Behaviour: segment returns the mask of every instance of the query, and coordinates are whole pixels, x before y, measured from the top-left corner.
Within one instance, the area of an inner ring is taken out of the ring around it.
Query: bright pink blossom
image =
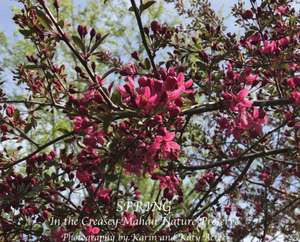
[[[263,110],[258,108],[254,107],[252,113],[248,112],[245,110],[239,113],[238,116],[235,121],[232,130],[233,135],[238,139],[240,138],[241,134],[245,132],[245,131],[249,131],[249,132],[252,137],[256,137],[262,134],[262,129],[263,125],[267,123],[268,119]]]
[[[289,11],[289,7],[286,5],[282,5],[280,6],[275,9],[275,13],[281,15],[285,14]]]
[[[74,119],[74,130],[75,132],[79,132],[86,128],[87,126],[88,128],[89,123],[89,119],[85,117],[77,116]]]
[[[122,66],[121,71],[120,69],[120,74],[124,76],[128,76],[135,75],[137,73],[137,69],[135,65],[133,64],[130,64]]]
[[[86,130],[85,135],[83,142],[86,145],[90,147],[95,147],[95,148],[100,145],[103,145],[105,141],[104,136],[104,132],[100,130],[96,131],[91,127],[91,128]]]
[[[291,97],[293,101],[296,105],[300,105],[300,92],[298,91],[294,91],[291,93]]]
[[[257,81],[258,77],[258,75],[250,73],[248,73],[248,74],[244,76],[245,83],[248,85],[252,85],[253,84]]]
[[[241,43],[245,45],[249,48],[250,47],[251,49],[251,45],[256,45],[260,44],[261,41],[261,37],[260,33],[256,32],[256,33],[249,36],[249,38],[248,36],[246,40],[241,41]]]
[[[180,108],[183,105],[181,100],[183,94],[192,94],[193,92],[192,86],[194,81],[190,80],[186,81],[183,73],[177,74],[174,68],[164,69],[162,68],[160,71],[160,75],[161,79],[158,79],[146,76],[143,76],[138,79],[138,87],[135,87],[134,79],[132,77],[128,76],[126,80],[126,84],[117,88],[121,96],[123,101],[128,105],[135,108],[139,108],[144,114],[148,114],[156,110],[160,110],[170,106],[174,104]]]
[[[291,39],[288,35],[287,37],[284,37],[278,40],[277,42],[280,47],[283,48],[289,45],[291,41]]]
[[[265,39],[262,49],[261,47],[261,53],[264,54],[268,55],[277,53],[280,49],[278,48],[277,43],[275,40],[270,41],[266,41]]]
[[[151,154],[155,154],[159,151],[164,159],[173,159],[177,157],[180,150],[180,146],[174,141],[173,141],[175,137],[175,133],[174,132],[170,132],[165,128],[163,128],[162,133],[162,135],[159,135],[155,137],[154,141],[150,147],[149,149],[149,153]]]
[[[77,170],[76,175],[76,176],[82,184],[83,183],[87,183],[91,182],[92,176],[90,172],[83,170],[85,171]]]
[[[245,98],[248,96],[249,90],[245,88],[245,89],[240,90],[237,95],[227,92],[226,91],[223,95],[223,97],[225,100],[229,105],[230,110],[235,111],[237,111],[242,110],[246,108],[250,108],[252,106],[253,102]]]
[[[96,235],[100,233],[101,231],[101,229],[99,227],[87,226],[86,231],[87,235]]]
[[[154,109],[157,104],[158,97],[157,94],[152,95],[151,92],[150,88],[147,85],[146,87],[140,88],[138,92],[139,95],[136,97],[135,102],[138,108],[142,109],[147,113]]]
[[[158,175],[154,174],[152,177],[152,179],[158,179],[160,182],[160,189],[164,190],[164,197],[165,197],[170,200],[177,194],[181,195],[181,191],[179,186],[180,184],[180,180],[177,176],[172,174],[163,176]]]
[[[300,86],[300,76],[294,76],[296,77],[289,78],[287,81],[288,86],[293,89],[294,89],[299,86]]]
[[[110,189],[101,188],[99,189],[98,190],[96,196],[99,199],[103,202],[105,203],[109,203],[111,199],[111,194],[112,190]]]
[[[269,183],[271,179],[271,178],[268,172],[266,171],[262,171],[259,175],[260,180],[264,182],[265,183]]]
[[[8,105],[6,108],[6,113],[8,117],[12,117],[14,115],[15,111],[15,107],[12,105]]]

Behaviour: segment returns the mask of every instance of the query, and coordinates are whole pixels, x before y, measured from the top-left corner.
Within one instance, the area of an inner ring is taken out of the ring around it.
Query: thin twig
[[[154,71],[156,71],[156,67],[154,61],[154,57],[150,50],[149,46],[148,46],[144,31],[144,29],[141,18],[139,11],[139,10],[136,5],[135,0],[131,0],[131,4],[135,14],[139,29],[143,44],[145,48],[147,53],[150,60],[151,65]]]

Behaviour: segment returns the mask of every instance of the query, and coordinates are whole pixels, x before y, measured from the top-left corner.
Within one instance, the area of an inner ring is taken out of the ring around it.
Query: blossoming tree
[[[13,100],[4,89],[0,89],[0,130],[1,144],[0,167],[0,241],[66,241],[66,234],[130,236],[138,234],[153,236],[167,236],[162,241],[181,241],[180,235],[194,235],[203,241],[240,241],[250,239],[265,241],[278,237],[283,241],[295,241],[299,238],[299,194],[300,160],[299,153],[300,57],[299,53],[300,35],[299,15],[294,2],[289,0],[252,1],[235,5],[232,11],[240,30],[240,36],[225,29],[223,22],[205,1],[192,1],[188,4],[178,1],[168,1],[186,23],[178,26],[171,26],[154,19],[148,24],[143,22],[143,15],[156,5],[155,1],[130,1],[128,13],[136,18],[136,28],[143,49],[138,49],[128,56],[126,64],[102,47],[110,36],[80,22],[75,35],[68,33],[68,20],[61,17],[60,1],[33,0],[19,0],[23,8],[13,17],[22,35],[33,43],[36,49],[34,54],[27,57],[27,62],[15,68],[14,79],[17,85],[25,86],[26,97],[21,100]],[[39,132],[49,132],[38,119],[41,113],[51,113],[64,119],[52,140],[37,141],[33,131],[40,127]],[[148,209],[118,210],[119,204],[128,202],[153,203]],[[67,217],[76,222],[88,217],[92,222],[101,219],[103,223],[51,223],[51,217],[63,222]],[[62,45],[78,63],[74,68],[58,52]],[[157,208],[156,204],[170,204],[169,213]],[[119,221],[116,226],[110,226],[109,220]],[[156,222],[139,223],[151,219]]]

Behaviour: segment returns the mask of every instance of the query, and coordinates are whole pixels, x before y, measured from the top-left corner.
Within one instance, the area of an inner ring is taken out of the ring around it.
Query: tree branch
[[[147,53],[150,60],[151,65],[154,71],[156,71],[156,67],[154,61],[154,57],[151,52],[147,43],[147,41],[145,35],[143,26],[140,14],[139,15],[139,10],[136,5],[135,0],[131,0],[131,4],[135,14],[139,29],[143,44],[145,48]]]
[[[190,166],[180,165],[179,169],[180,168],[187,170],[194,171],[199,170],[208,169],[216,167],[219,167],[226,164],[234,164],[238,162],[243,161],[250,159],[254,159],[261,158],[268,156],[280,154],[287,153],[294,151],[296,151],[296,148],[281,148],[283,149],[278,149],[265,152],[259,152],[250,154],[235,158],[227,159],[218,162],[202,165],[194,166]]]
[[[60,36],[60,37],[65,43],[77,58],[80,62],[87,72],[89,76],[93,83],[97,84],[97,87],[100,94],[108,105],[115,109],[119,109],[119,107],[112,102],[112,101],[102,88],[103,87],[99,86],[95,76],[94,75],[90,69],[87,63],[76,50],[70,42],[69,39],[57,22],[51,12],[45,4],[46,3],[42,3],[41,5],[50,19],[51,21],[54,25]]]
[[[219,110],[223,108],[225,108],[224,102],[221,101],[216,103],[211,103],[200,105],[200,106],[185,110],[182,112],[184,115],[188,115],[201,114],[207,112]],[[255,101],[253,102],[253,106],[261,107],[276,106],[282,106],[292,104],[292,100],[288,99],[278,99],[276,100],[261,100]]]
[[[0,170],[5,170],[11,168],[16,165],[30,158],[41,151],[54,144],[68,137],[73,135],[74,133],[74,131],[70,132],[58,137],[55,139],[41,146],[36,150],[32,153],[12,163],[5,165],[2,167],[0,167]]]
[[[228,188],[223,192],[217,196],[214,200],[202,208],[201,211],[200,211],[194,215],[194,217],[198,217],[210,207],[215,205],[216,204],[217,204],[220,199],[221,198],[225,195],[230,193],[230,192],[234,190],[234,189],[243,178],[246,174],[254,160],[255,159],[250,159],[247,163],[245,167],[238,177],[236,179],[229,188]]]

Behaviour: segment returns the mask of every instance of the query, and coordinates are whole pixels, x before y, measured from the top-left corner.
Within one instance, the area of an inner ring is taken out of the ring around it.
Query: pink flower
[[[247,10],[243,13],[242,14],[243,19],[246,19],[244,20],[249,19],[253,18],[253,14],[251,10]]]
[[[291,97],[293,101],[296,105],[300,105],[300,92],[296,91],[294,91],[291,93]]]
[[[88,127],[89,123],[89,119],[85,117],[77,116],[74,119],[74,130],[75,132],[79,132],[83,130],[84,128]]]
[[[161,28],[161,24],[156,20],[155,20],[151,22],[151,30],[155,33],[160,32]]]
[[[276,8],[275,13],[281,15],[285,14],[289,11],[289,7],[285,5],[281,5],[283,6],[278,6],[280,7]]]
[[[296,77],[289,78],[287,81],[288,86],[293,89],[294,89],[299,86],[300,86],[300,76],[294,76]]]
[[[172,174],[164,176],[162,176],[154,174],[152,177],[152,179],[156,180],[157,178],[160,182],[160,189],[164,190],[164,197],[165,197],[170,200],[177,194],[182,192],[181,191],[179,186],[180,184],[180,180],[177,176]]]
[[[95,147],[95,148],[99,145],[103,145],[105,141],[104,139],[104,135],[105,135],[103,131],[94,131],[94,129],[87,129],[87,131],[83,141],[84,144],[91,147]]]
[[[151,92],[150,88],[147,86],[139,89],[137,97],[136,96],[135,100],[137,107],[143,110],[147,113],[148,113],[156,106],[157,102],[157,94],[152,95]]]
[[[1,124],[0,127],[1,132],[6,133],[8,132],[8,128],[7,125],[3,124]]]
[[[130,64],[122,66],[121,71],[120,69],[120,74],[124,76],[131,76],[136,74],[137,73],[137,69],[135,65],[133,64]]]
[[[249,90],[245,88],[245,89],[240,90],[237,95],[230,93],[226,92],[222,95],[225,100],[229,105],[229,109],[233,111],[239,111],[252,106],[253,102],[245,98],[248,96]]]
[[[228,204],[230,205],[225,205],[224,208],[225,213],[229,216],[232,210],[232,205]]]
[[[173,176],[161,176],[158,178],[160,182],[160,187],[161,189],[165,189],[167,188],[171,191],[176,192],[177,190],[177,188],[180,183],[180,181],[176,176],[172,175]]]
[[[157,153],[157,151],[160,151],[164,159],[174,159],[177,157],[180,150],[180,146],[175,142],[172,140],[175,138],[175,134],[174,132],[170,132],[165,128],[163,128],[162,133],[162,135],[159,135],[155,137],[154,141],[150,147],[149,149],[149,153],[153,155]]]
[[[208,183],[210,184],[210,183],[214,182],[215,178],[215,174],[212,172],[208,172],[203,175],[203,179]]]
[[[122,221],[122,225],[126,228],[131,228],[135,226],[135,221],[137,220],[137,216],[133,213],[125,211],[123,214]]]
[[[284,37],[278,40],[277,42],[279,46],[283,48],[289,45],[291,41],[291,39],[288,35],[287,37]]]
[[[110,189],[109,189],[102,188],[98,190],[96,196],[98,198],[103,202],[105,203],[109,203],[111,199],[111,196],[110,198],[112,190]]]
[[[92,179],[92,175],[87,171],[85,171],[77,170],[76,175],[76,176],[82,184],[83,183],[90,183],[91,179]]]
[[[177,77],[169,76],[167,78],[164,83],[164,89],[166,90],[168,101],[173,101],[177,99],[184,93],[191,93],[191,90],[188,89],[191,88],[193,84],[193,81],[191,80],[186,81],[188,82],[183,81],[185,80],[184,74],[183,73],[179,73]]]
[[[250,73],[244,77],[245,82],[247,85],[251,85],[257,81],[258,77],[258,75]]]
[[[55,151],[51,151],[47,156],[47,158],[46,156],[47,161],[51,161],[55,159],[56,155]]]
[[[246,42],[250,44],[251,45],[258,45],[261,41],[261,37],[260,33],[256,32],[256,33],[250,36],[246,39]]]
[[[12,117],[14,115],[15,111],[15,107],[12,105],[8,105],[6,108],[6,113],[8,117]]]
[[[252,137],[256,137],[262,134],[262,126],[268,122],[268,119],[263,110],[258,108],[254,107],[252,113],[250,113],[245,110],[241,111],[238,116],[234,123],[234,127],[232,128],[232,132],[234,136],[236,139],[240,139],[241,134],[245,132],[245,131],[249,131]]]
[[[101,161],[100,156],[98,154],[97,149],[91,147],[87,147],[86,149],[81,150],[81,151],[77,156],[78,162],[83,165],[94,165],[94,166],[98,165]]]
[[[99,227],[87,226],[86,231],[87,235],[96,235],[100,233],[101,231],[101,229]]]
[[[265,183],[269,183],[270,182],[270,178],[271,178],[268,172],[264,171],[262,171],[259,175],[260,180],[264,182]]]
[[[62,227],[57,228],[55,231],[52,232],[52,235],[51,235],[55,242],[63,242],[64,240],[64,235],[67,231]]]
[[[279,51],[279,49],[277,45],[277,42],[273,40],[271,41],[266,41],[265,39],[263,46],[264,44],[263,48],[260,49],[262,50],[260,50],[262,54],[264,54],[268,55],[273,54]]]
[[[191,94],[194,92],[192,88],[193,82],[192,80],[185,81],[184,73],[179,73],[177,76],[176,70],[173,68],[166,69],[162,68],[159,72],[161,79],[151,78],[147,76],[143,76],[138,79],[138,83],[139,87],[136,88],[133,78],[129,76],[126,81],[126,84],[117,88],[122,98],[122,101],[128,105],[134,108],[139,108],[144,114],[148,114],[156,110],[160,110],[164,109],[174,103],[177,106],[182,106],[182,102],[181,100],[183,94]]]
[[[120,92],[121,96],[124,100],[124,101],[129,102],[132,96],[133,97],[135,94],[135,87],[134,82],[132,78],[133,77],[128,77],[126,80],[126,84],[123,86],[118,86],[118,91]]]

